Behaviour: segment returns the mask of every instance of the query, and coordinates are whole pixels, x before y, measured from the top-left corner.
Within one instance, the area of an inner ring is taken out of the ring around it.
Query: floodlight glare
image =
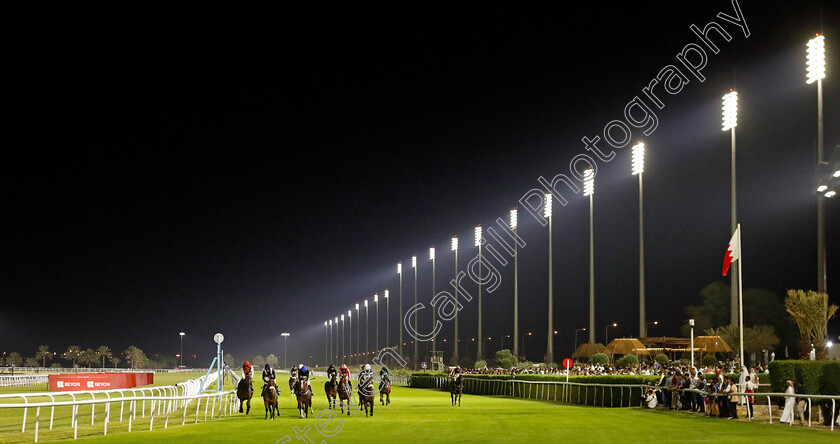
[[[374,298],[374,302],[377,302],[378,304],[378,293],[375,293]]]
[[[817,188],[817,192],[822,192],[826,191],[827,187],[826,185],[821,185]]]
[[[458,240],[457,236],[453,236],[451,240],[451,250],[453,251],[457,251],[458,249]]]
[[[429,250],[429,254],[430,260],[435,260],[435,248],[433,245]]]
[[[510,212],[510,228],[512,229],[516,229],[518,225],[518,211],[516,207],[514,207]]]
[[[386,289],[384,291],[384,297],[387,298],[389,297],[389,291],[390,290]]]
[[[352,314],[351,310],[348,310],[347,315],[349,319],[352,315],[351,312]]]
[[[549,219],[552,215],[552,205],[553,201],[552,194],[550,193],[546,193],[545,196],[544,213],[544,217]]]
[[[583,196],[589,196],[594,195],[594,172],[592,168],[588,168],[584,173],[584,191]]]
[[[401,274],[402,272],[402,265],[400,260],[397,265],[397,270],[398,274]]]
[[[329,326],[332,326],[332,320],[329,320]]]
[[[827,198],[831,198],[835,196],[836,194],[837,193],[833,190],[826,192],[824,196]]]
[[[364,302],[364,307],[368,307],[368,301],[366,298]]]
[[[475,242],[475,246],[481,246],[482,228],[480,224],[475,227],[474,232]]]
[[[344,320],[344,314],[340,314],[342,315],[340,316],[342,323]]]
[[[644,172],[644,161],[645,147],[644,143],[639,142],[632,149],[632,175],[636,175],[640,174]]]
[[[837,178],[840,177],[840,170],[836,170],[835,172],[834,170],[833,177]]]
[[[737,107],[738,97],[736,91],[732,91],[724,96],[723,97],[723,123],[722,130],[725,131],[737,127]]]
[[[412,268],[416,268],[417,262],[417,258],[416,254],[412,256]]]
[[[338,321],[338,317],[335,317],[335,322],[337,325]]]
[[[328,324],[328,322],[326,321],[324,321],[324,325],[327,326]]]
[[[825,60],[824,37],[819,35],[807,42],[807,78],[806,83],[810,84],[825,77]]]
[[[355,304],[355,309],[358,311],[360,307],[360,304],[358,303]]]

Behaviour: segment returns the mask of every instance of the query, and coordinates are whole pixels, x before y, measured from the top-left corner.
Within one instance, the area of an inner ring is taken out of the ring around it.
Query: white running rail
[[[49,376],[44,374],[36,375],[30,375],[6,375],[0,376],[0,387],[18,387],[45,384],[49,382]]]
[[[42,408],[50,408],[49,431],[55,427],[55,407],[72,406],[72,412],[69,426],[73,428],[74,440],[78,437],[79,412],[82,406],[91,405],[91,425],[95,425],[97,405],[104,404],[100,418],[103,425],[103,434],[107,435],[109,424],[112,420],[111,409],[113,403],[119,402],[119,421],[128,420],[128,431],[132,432],[132,424],[139,413],[142,419],[148,414],[150,419],[149,430],[153,430],[155,415],[165,415],[164,428],[168,427],[169,416],[179,409],[183,410],[182,426],[186,421],[187,408],[192,401],[196,400],[195,423],[199,421],[201,406],[204,399],[204,422],[208,419],[208,412],[211,419],[230,414],[236,399],[234,389],[221,392],[197,393],[205,376],[171,386],[145,387],[97,391],[52,392],[5,394],[0,394],[0,409],[23,409],[21,433],[26,432],[27,416],[30,409],[35,409],[35,442],[38,442]],[[206,382],[208,386],[217,380],[217,373],[211,373]],[[7,403],[2,401],[17,398],[23,399],[18,403]],[[49,398],[50,401],[35,402],[32,398]],[[55,401],[55,397],[69,397],[70,400]],[[217,402],[219,404],[217,416],[216,411]]]

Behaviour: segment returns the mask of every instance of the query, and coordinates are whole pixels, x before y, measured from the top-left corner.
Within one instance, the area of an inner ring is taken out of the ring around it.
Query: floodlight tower
[[[519,333],[518,335],[519,329],[518,319],[519,315],[518,310],[518,244],[514,238],[514,322],[513,337],[514,355],[518,360],[519,356]],[[518,223],[518,211],[516,207],[510,210],[510,227],[516,238]]]
[[[548,220],[549,226],[548,253],[549,251],[548,272],[548,320],[547,341],[546,362],[550,363],[554,362],[553,357],[553,258],[552,235],[553,228],[552,219],[552,211],[553,197],[551,192],[545,193],[544,216]]]
[[[454,280],[455,302],[456,307],[454,321],[454,332],[453,355],[453,365],[458,365],[459,359],[458,318],[458,312],[457,308],[458,304],[458,287],[457,283],[458,277],[458,237],[454,235],[451,239],[451,249],[454,253],[455,259],[455,276]]]
[[[402,264],[400,260],[397,265],[397,272],[399,276],[399,316],[398,320],[399,332],[399,336],[398,351],[400,356],[403,357],[403,323],[402,315],[403,311],[402,296]]]
[[[737,223],[737,203],[736,180],[736,144],[737,108],[738,96],[736,91],[730,89],[730,92],[723,96],[723,100],[722,131],[730,130],[731,134],[731,233],[735,231]],[[731,289],[730,312],[730,323],[735,326],[739,326],[738,319],[737,267],[730,270]]]
[[[386,303],[386,347],[390,347],[389,336],[390,324],[389,320],[390,316],[389,301],[389,289],[384,289],[384,296]]]
[[[364,306],[366,315],[365,318],[365,324],[366,328],[365,339],[366,339],[365,344],[365,353],[366,353],[370,351],[369,346],[369,314],[368,301],[367,297],[364,301]]]
[[[412,267],[414,270],[414,306],[417,307],[417,257],[415,253],[412,257]],[[414,364],[415,368],[419,367],[418,363],[419,361],[419,349],[418,351],[419,342],[417,338],[413,336],[414,352]],[[414,333],[418,332],[418,318],[417,309],[414,312]]]
[[[643,216],[643,181],[644,163],[645,147],[644,143],[638,142],[632,149],[632,175],[637,175],[639,179],[639,327],[639,338],[647,336],[647,328],[645,313],[645,289],[644,252],[644,239]]]
[[[479,270],[478,274],[479,278],[478,289],[478,335],[477,356],[476,360],[481,360],[483,356],[483,346],[482,323],[482,285],[481,281],[482,271],[482,228],[480,224],[475,227],[474,232],[475,244],[478,248],[478,258]]]
[[[361,362],[362,351],[360,345],[360,326],[361,322],[360,311],[360,305],[357,301],[355,304],[355,308],[357,316],[357,353],[360,358],[357,363]]]
[[[824,36],[818,35],[807,42],[807,84],[817,83],[817,127],[818,131],[817,144],[817,170],[823,162],[824,141],[823,126],[823,101],[822,80],[825,76],[825,49]],[[833,197],[834,190],[823,196],[817,195],[818,243],[818,292],[827,292],[826,273],[826,250],[824,204],[824,197]]]
[[[590,285],[589,322],[590,342],[595,344],[595,304],[594,281],[594,216],[593,212],[594,182],[594,170],[591,167],[584,172],[584,186],[583,195],[589,197],[589,207],[590,211],[589,226],[589,231],[590,249],[589,253],[590,265],[589,269]]]
[[[352,356],[353,358],[352,349],[352,314],[352,309],[347,312],[349,326],[348,335],[349,333],[348,350],[348,355],[350,356],[350,360],[352,363]],[[358,324],[358,319],[357,322]],[[358,349],[357,352],[358,354]]]
[[[435,247],[431,246],[429,250],[429,256],[432,263],[432,300],[434,300],[435,294],[436,263],[435,258]],[[433,319],[432,326],[433,332],[436,325],[436,310],[432,310],[432,315]],[[433,351],[437,350],[436,341],[436,335],[432,339],[432,349]]]

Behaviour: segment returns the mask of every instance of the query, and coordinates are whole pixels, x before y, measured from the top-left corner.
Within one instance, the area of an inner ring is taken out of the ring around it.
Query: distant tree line
[[[53,352],[48,345],[40,345],[33,355],[29,357],[24,357],[18,352],[3,353],[0,357],[0,364],[4,366],[27,367],[41,367],[102,368],[109,367],[118,368],[122,363],[124,367],[133,368],[175,368],[178,364],[177,358],[173,356],[156,354],[151,358],[141,349],[135,346],[130,346],[120,353],[114,353],[110,347],[103,345],[96,348],[83,348],[77,345],[68,346],[63,352]]]

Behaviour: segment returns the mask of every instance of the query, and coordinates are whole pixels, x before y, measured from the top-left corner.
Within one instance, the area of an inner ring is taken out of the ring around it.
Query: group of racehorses
[[[343,415],[346,405],[348,416],[350,412],[352,393],[348,374],[343,374],[338,382],[334,373],[324,386],[329,408],[335,409],[337,397],[339,406]],[[300,418],[308,418],[308,414],[312,407],[312,391],[308,384],[298,378],[297,373],[292,373],[289,380],[290,391],[296,397]],[[279,396],[279,391],[274,378],[270,378],[262,394],[266,411],[264,419],[274,419],[275,413],[279,416],[278,400]],[[366,416],[373,416],[373,412],[375,392],[373,378],[362,382],[367,386],[359,388],[359,410],[364,409]],[[245,413],[250,414],[250,404],[253,393],[251,376],[247,375],[237,386],[237,397],[240,402],[239,413],[243,413],[243,405],[246,406]],[[380,402],[384,405],[390,404],[391,382],[386,378],[380,384]]]

